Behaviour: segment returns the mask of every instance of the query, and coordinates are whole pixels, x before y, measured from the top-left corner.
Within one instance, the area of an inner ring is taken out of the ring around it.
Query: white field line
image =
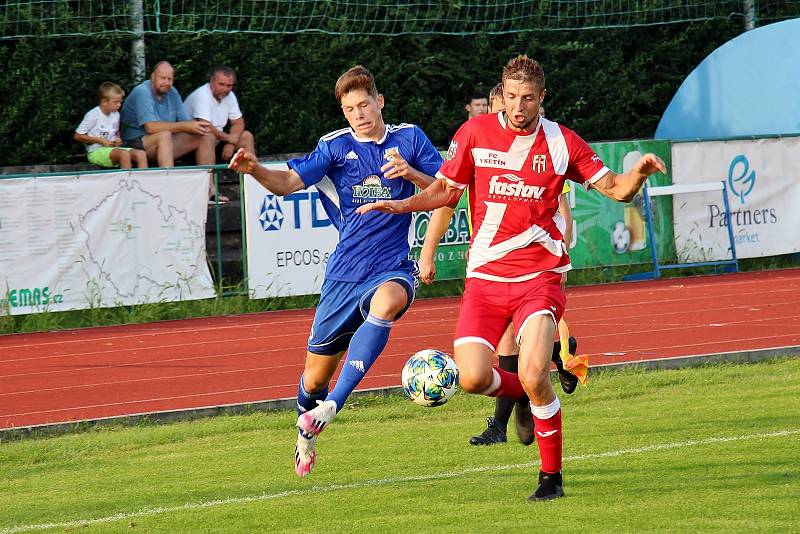
[[[538,462],[477,467],[455,471],[411,476],[369,480],[344,484],[336,484],[324,486],[316,486],[306,489],[239,497],[233,497],[176,506],[150,508],[132,512],[123,512],[107,516],[61,522],[22,525],[0,529],[0,534],[11,534],[52,529],[70,529],[176,512],[207,509],[219,506],[234,505],[273,500],[288,497],[316,494],[386,485],[454,478],[475,473],[502,471],[534,467]],[[712,437],[703,439],[651,445],[642,447],[566,457],[564,461],[583,461],[704,445],[796,435],[800,434],[800,429],[789,430],[725,437]]]

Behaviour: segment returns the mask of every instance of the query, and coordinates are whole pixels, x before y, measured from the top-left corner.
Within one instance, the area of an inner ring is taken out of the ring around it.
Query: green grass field
[[[423,409],[400,397],[356,399],[320,437],[318,464],[310,477],[298,480],[292,468],[294,414],[288,412],[260,413],[173,424],[106,428],[57,437],[0,443],[0,533],[51,530],[57,532],[391,532],[673,531],[799,531],[800,519],[800,358],[746,365],[723,365],[672,371],[625,371],[596,374],[572,396],[561,395],[565,422],[565,498],[546,503],[525,503],[535,484],[537,449],[520,445],[511,434],[507,444],[483,448],[469,446],[468,438],[481,430],[493,404],[489,398],[460,394],[443,408]]]

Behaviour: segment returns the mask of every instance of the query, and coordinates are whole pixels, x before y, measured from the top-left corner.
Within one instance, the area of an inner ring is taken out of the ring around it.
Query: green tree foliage
[[[148,70],[159,60],[168,60],[177,68],[175,85],[184,97],[205,81],[209,68],[218,63],[230,64],[239,74],[236,90],[248,126],[255,134],[260,155],[312,150],[319,136],[345,125],[332,88],[338,74],[356,63],[365,64],[375,73],[379,89],[387,97],[386,122],[412,122],[420,125],[439,146],[445,145],[447,127],[463,115],[462,99],[475,90],[488,91],[499,79],[503,64],[516,54],[525,53],[541,61],[547,76],[547,112],[550,117],[574,129],[589,141],[651,137],[666,106],[683,80],[707,54],[741,32],[740,21],[718,20],[697,23],[624,29],[462,36],[349,36],[312,33],[289,35],[215,34],[170,33],[146,36]],[[72,140],[72,133],[86,111],[97,104],[96,89],[104,80],[116,81],[129,91],[133,85],[130,72],[128,36],[115,35],[93,38],[25,39],[2,42],[0,64],[5,64],[0,85],[0,166],[84,161],[83,148]]]

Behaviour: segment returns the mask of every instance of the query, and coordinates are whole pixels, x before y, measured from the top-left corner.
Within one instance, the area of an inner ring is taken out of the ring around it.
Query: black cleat
[[[526,395],[523,398],[515,402],[514,410],[516,431],[518,437],[521,443],[527,446],[532,444],[535,438],[534,433],[534,425],[530,402]]]
[[[552,356],[552,360],[557,367],[559,380],[563,390],[567,394],[572,394],[575,390],[579,381],[575,375],[564,369],[564,363],[561,358],[560,353],[560,341],[556,341],[554,345]],[[568,341],[569,353],[574,355],[577,348],[577,340],[572,336],[570,336]]]
[[[538,479],[539,484],[534,493],[527,498],[527,502],[534,502],[551,500],[564,496],[562,476],[561,472],[551,474],[545,473],[540,471]]]
[[[491,445],[499,443],[503,443],[507,441],[506,432],[498,427],[494,417],[487,417],[487,427],[480,435],[471,437],[469,441],[470,445]]]

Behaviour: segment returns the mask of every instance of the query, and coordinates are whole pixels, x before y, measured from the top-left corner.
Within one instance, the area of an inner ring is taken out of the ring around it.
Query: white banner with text
[[[673,184],[691,184],[716,181],[724,181],[727,188],[733,234],[738,258],[750,258],[786,254],[800,251],[800,143],[800,137],[785,138],[678,143],[672,144],[672,172]],[[730,242],[721,191],[674,195],[673,202],[675,242],[679,263],[730,259]]]
[[[338,241],[338,233],[324,210],[315,186],[284,196],[274,195],[249,175],[245,175],[244,187],[245,195],[245,218],[247,253],[247,272],[250,298],[256,299],[260,298],[318,294],[321,290],[328,258],[333,252]],[[270,163],[265,167],[284,170],[288,167],[282,163]]]
[[[162,169],[149,171],[117,172],[0,179],[0,314],[20,314],[154,303],[215,297],[216,293],[206,260],[205,240],[209,171],[201,169]]]

